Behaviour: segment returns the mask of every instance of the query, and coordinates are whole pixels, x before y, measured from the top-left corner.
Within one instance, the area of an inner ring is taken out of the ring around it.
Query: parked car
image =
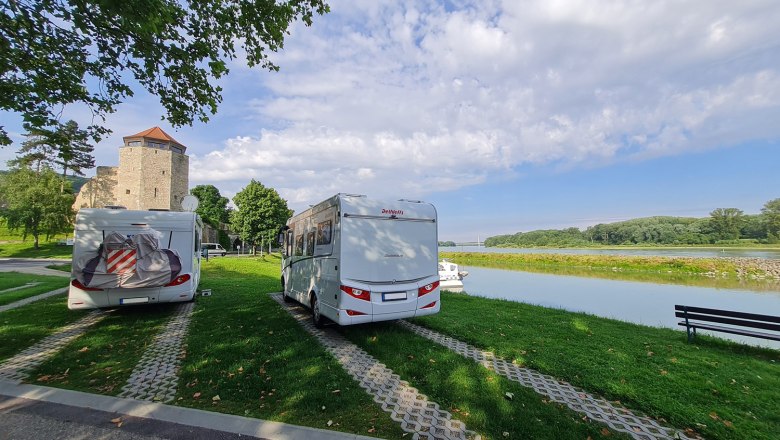
[[[206,252],[209,257],[218,256],[225,256],[227,251],[224,247],[217,243],[202,243],[202,250],[205,256]]]

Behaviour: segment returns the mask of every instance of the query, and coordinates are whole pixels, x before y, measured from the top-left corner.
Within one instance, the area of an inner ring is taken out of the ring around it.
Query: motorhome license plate
[[[131,304],[146,303],[150,302],[148,297],[139,297],[137,298],[121,298],[120,301],[120,305]]]
[[[383,293],[383,301],[394,301],[403,300],[407,299],[407,293],[405,292],[386,292],[388,293]]]

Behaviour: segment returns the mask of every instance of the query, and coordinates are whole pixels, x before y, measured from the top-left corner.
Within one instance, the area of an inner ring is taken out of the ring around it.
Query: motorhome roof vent
[[[106,205],[105,208],[108,209],[128,209],[124,206],[118,205]]]

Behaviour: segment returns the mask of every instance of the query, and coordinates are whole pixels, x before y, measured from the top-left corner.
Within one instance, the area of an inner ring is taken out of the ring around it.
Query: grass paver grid
[[[48,358],[56,353],[73,340],[80,336],[91,326],[105,318],[106,314],[100,311],[93,311],[78,321],[62,328],[7,360],[0,365],[0,380],[6,380],[18,383],[27,378],[29,373]]]
[[[63,288],[57,289],[52,291],[30,297],[8,304],[0,306],[0,312],[2,312],[13,309],[30,304],[31,303],[68,292],[68,286]]]
[[[464,423],[453,419],[451,413],[440,408],[438,404],[432,402],[424,395],[367,353],[334,331],[327,329],[317,329],[308,319],[308,314],[300,306],[288,305],[283,302],[281,294],[271,296],[281,305],[309,332],[319,340],[329,353],[333,355],[343,367],[359,384],[367,392],[372,395],[375,402],[381,405],[383,410],[390,413],[393,420],[400,423],[403,430],[414,434],[412,439],[481,439],[479,435],[472,431],[467,430]]]
[[[180,305],[163,330],[155,337],[154,341],[144,353],[131,375],[119,396],[141,400],[169,402],[175,398],[177,390],[178,375],[181,359],[185,352],[184,339],[187,333],[191,316],[194,306],[193,301]]]
[[[406,321],[398,321],[399,325],[421,336],[460,354],[509,379],[531,388],[556,402],[561,403],[578,412],[583,413],[592,419],[606,424],[617,431],[624,432],[639,440],[664,439],[692,439],[679,430],[662,426],[656,421],[646,417],[636,415],[627,409],[613,404],[605,399],[598,398],[565,382],[559,381],[552,377],[511,363],[488,351],[484,351],[453,338]]]

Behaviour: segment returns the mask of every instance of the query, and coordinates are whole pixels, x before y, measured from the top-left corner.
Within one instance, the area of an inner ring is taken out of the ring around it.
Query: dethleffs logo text
[[[384,209],[383,207],[382,212],[382,214],[399,215],[403,215],[404,213],[404,211],[402,210],[390,209]]]

